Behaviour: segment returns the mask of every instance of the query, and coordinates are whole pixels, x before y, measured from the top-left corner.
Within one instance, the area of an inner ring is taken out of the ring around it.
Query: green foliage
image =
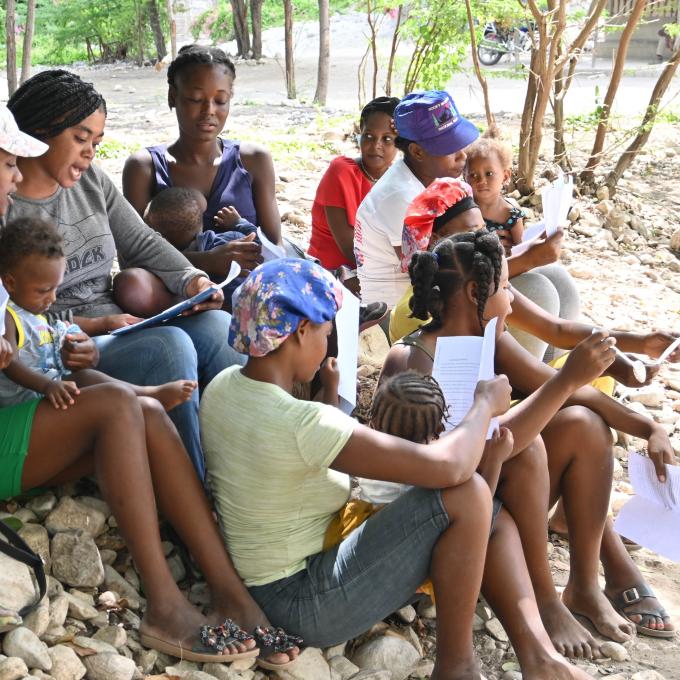
[[[101,159],[111,160],[112,159],[126,158],[133,153],[139,150],[142,146],[138,143],[128,143],[122,142],[114,138],[108,137],[107,136],[97,148],[97,157]]]

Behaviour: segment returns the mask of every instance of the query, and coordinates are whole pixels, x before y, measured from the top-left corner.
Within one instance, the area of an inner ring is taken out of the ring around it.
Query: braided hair
[[[406,371],[383,381],[376,390],[370,412],[370,423],[373,429],[417,443],[426,443],[438,436],[448,415],[448,411],[442,391],[436,380],[428,375],[423,375],[415,371]]]
[[[56,228],[51,222],[35,217],[23,217],[10,221],[0,232],[0,276],[5,274],[20,266],[23,259],[32,255],[36,255],[51,259],[64,257],[63,241]]]
[[[222,66],[232,79],[236,78],[235,65],[222,49],[213,47],[209,47],[196,44],[190,44],[184,46],[180,49],[176,58],[170,63],[167,73],[167,81],[170,86],[177,86],[176,78],[179,73],[188,68],[198,65],[211,65]]]
[[[503,250],[497,235],[486,230],[461,233],[441,241],[432,251],[418,252],[413,255],[409,265],[409,272],[413,286],[413,295],[410,301],[411,317],[426,320],[431,317],[431,322],[424,327],[428,330],[438,330],[443,324],[443,318],[447,302],[467,281],[472,280],[477,284],[477,313],[481,330],[484,326],[484,312],[488,297],[498,289],[502,268]]]
[[[360,127],[363,128],[368,118],[375,113],[383,113],[387,115],[391,118],[393,117],[395,108],[399,104],[400,100],[395,97],[390,97],[382,96],[374,99],[367,103],[363,108],[360,115]]]
[[[41,140],[45,140],[56,136],[68,128],[72,127],[100,109],[106,114],[106,104],[102,95],[97,91],[92,83],[86,82],[74,73],[61,69],[51,69],[37,74],[23,83],[10,98],[7,104],[21,130]]]

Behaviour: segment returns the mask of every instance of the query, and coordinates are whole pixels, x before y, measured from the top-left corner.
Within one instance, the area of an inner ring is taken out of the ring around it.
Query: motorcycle
[[[512,54],[518,58],[520,54],[531,52],[531,38],[529,34],[529,26],[525,24],[515,27],[503,28],[494,21],[486,22],[482,39],[477,46],[477,52],[480,62],[488,67],[497,64],[504,54]]]

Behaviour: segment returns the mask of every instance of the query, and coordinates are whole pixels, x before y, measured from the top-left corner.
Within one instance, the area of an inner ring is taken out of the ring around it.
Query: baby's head
[[[295,381],[309,382],[326,356],[328,339],[332,331],[332,322],[342,303],[342,287],[332,275],[314,262],[289,257],[266,262],[252,271],[234,295],[232,318],[229,333],[229,343],[235,350],[256,360],[280,357],[295,369]]]
[[[430,376],[423,375],[415,371],[408,371],[385,379],[378,387],[373,398],[370,415],[370,425],[373,429],[417,443],[428,443],[438,438],[444,429],[444,424],[447,418],[447,408],[442,390],[435,379]]]
[[[65,261],[62,238],[53,224],[39,218],[27,217],[13,220],[0,231],[0,276],[12,300],[19,306],[34,314],[41,314],[47,311],[56,299],[56,292],[63,279],[65,268]]]
[[[147,206],[144,216],[144,221],[176,248],[181,251],[185,250],[203,229],[203,214],[207,208],[207,202],[205,196],[197,189],[182,187],[170,187],[157,194]]]
[[[512,145],[501,137],[497,128],[492,127],[470,146],[467,151],[467,159],[465,175],[467,180],[473,188],[475,199],[484,202],[500,195],[504,187],[510,179],[512,170]]]

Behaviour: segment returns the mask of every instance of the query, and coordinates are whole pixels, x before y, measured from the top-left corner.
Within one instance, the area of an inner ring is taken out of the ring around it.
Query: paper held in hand
[[[483,337],[470,336],[440,337],[437,341],[432,374],[442,389],[449,412],[449,417],[445,426],[447,431],[454,429],[465,416],[473,404],[475,388],[479,380],[488,380],[495,377],[494,364],[497,317],[487,323]],[[487,439],[490,439],[499,426],[497,418],[492,418],[487,434]]]
[[[0,335],[4,335],[5,331],[5,316],[7,304],[9,300],[9,295],[0,280]]]
[[[338,394],[340,399],[340,409],[349,415],[356,405],[357,389],[357,362],[359,343],[359,321],[360,301],[348,289],[343,286],[343,303],[335,318],[338,347],[337,363],[339,372]]]
[[[286,257],[285,249],[281,246],[275,244],[269,240],[260,227],[257,227],[257,235],[261,245],[261,255],[264,262],[284,258]]]
[[[154,316],[132,325],[123,327],[112,331],[110,335],[122,335],[149,327],[157,325],[176,317],[192,308],[196,305],[206,301],[218,290],[224,288],[239,275],[241,268],[237,262],[232,261],[229,272],[225,280],[206,289],[189,299],[183,301]]]
[[[630,451],[628,465],[630,481],[636,494],[622,507],[614,525],[615,529],[618,533],[663,556],[680,563],[680,466],[665,465],[666,482],[662,483],[658,480],[653,463],[650,459],[634,451]]]
[[[542,190],[541,194],[544,220],[525,229],[521,243],[512,247],[511,252],[512,256],[520,255],[528,250],[545,232],[546,239],[555,234],[559,226],[565,223],[573,200],[573,178],[570,176],[565,179],[565,175],[561,174],[556,181]]]

